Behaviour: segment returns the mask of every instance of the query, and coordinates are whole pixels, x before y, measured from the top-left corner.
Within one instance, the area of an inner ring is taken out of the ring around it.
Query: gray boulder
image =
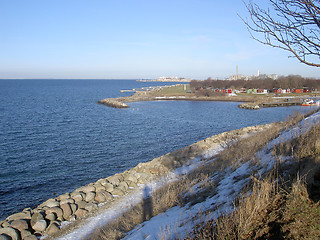
[[[114,196],[121,196],[125,195],[125,192],[121,189],[117,188],[116,187],[112,193]]]
[[[1,234],[0,236],[0,240],[12,240],[12,238],[8,235],[4,234]]]
[[[80,191],[84,192],[85,193],[92,192],[96,191],[95,187],[92,185],[86,185],[88,186],[84,186],[78,189]]]
[[[60,230],[59,225],[55,222],[54,222],[50,224],[46,230],[46,233],[50,235],[52,235],[58,233]]]
[[[44,220],[44,218],[43,214],[39,212],[35,212],[32,216],[31,218],[31,222],[30,223],[32,228],[38,221],[43,220]]]
[[[31,219],[31,217],[30,213],[26,212],[18,212],[20,213],[16,213],[7,217],[6,220],[9,221],[21,219]]]
[[[47,222],[44,220],[40,220],[36,222],[32,227],[36,232],[44,232],[46,230],[47,226]]]
[[[52,208],[48,208],[46,211],[46,215],[48,215],[50,213],[56,213],[54,214],[58,217],[56,218],[60,220],[64,220],[63,217],[63,210],[59,207],[54,207]]]
[[[80,208],[75,212],[76,217],[79,218],[80,218],[86,215],[88,212],[86,209]]]
[[[3,239],[6,239],[7,236],[11,237],[11,240],[21,240],[20,234],[18,230],[15,229],[10,227],[5,227],[7,228],[0,228],[0,237],[1,235]]]
[[[10,226],[20,231],[24,229],[29,229],[29,226],[26,220],[24,220],[18,219],[20,220],[16,220],[12,221],[10,225],[12,225]]]
[[[86,194],[85,201],[88,202],[88,203],[93,201],[96,195],[96,193],[94,192],[87,192]]]
[[[70,205],[67,203],[65,204],[63,204],[59,207],[62,209],[63,213],[63,217],[64,219],[68,219],[72,214],[72,210]]]
[[[106,191],[110,193],[112,193],[114,189],[114,186],[110,183],[109,182],[104,185]]]

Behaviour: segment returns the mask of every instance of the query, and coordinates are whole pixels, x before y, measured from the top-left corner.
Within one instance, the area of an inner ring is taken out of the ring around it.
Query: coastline
[[[242,103],[237,106],[240,108],[246,109],[257,110],[261,108],[272,107],[294,106],[301,105],[304,98],[308,96],[299,96],[293,97],[275,98],[271,96],[259,95],[258,94],[254,95],[244,94],[240,95],[230,94],[232,95],[209,96],[198,96],[190,92],[184,91],[174,92],[170,92],[170,88],[172,89],[178,86],[187,86],[183,84],[179,84],[175,86],[167,86],[164,91],[161,89],[154,89],[147,91],[136,91],[133,95],[124,97],[112,98],[108,98],[100,100],[96,103],[100,104],[115,108],[127,108],[131,107],[126,103],[144,101],[220,101],[237,102]]]
[[[45,236],[49,239],[59,236],[72,231],[83,224],[89,218],[111,207],[116,203],[123,200],[127,196],[142,188],[146,184],[161,178],[167,175],[172,171],[189,164],[196,158],[203,158],[217,152],[222,146],[226,146],[229,142],[268,128],[275,125],[277,123],[269,124],[250,127],[223,133],[210,137],[178,150],[171,152],[145,163],[140,163],[135,167],[122,173],[116,174],[79,188],[70,193],[66,193],[55,198],[49,199],[34,209],[26,208],[21,212],[8,216],[5,220],[0,222],[0,234],[5,234],[19,238],[31,240],[37,237]]]

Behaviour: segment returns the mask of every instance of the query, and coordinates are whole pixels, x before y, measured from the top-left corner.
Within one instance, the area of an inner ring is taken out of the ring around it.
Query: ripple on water
[[[14,81],[0,81],[1,92],[0,97],[0,161],[2,168],[0,175],[0,216],[6,216],[27,207],[35,206],[53,196],[53,192],[60,194],[71,191],[81,186],[135,166],[140,162],[144,162],[218,133],[248,126],[283,120],[292,112],[302,110],[298,107],[265,109],[257,111],[244,110],[237,108],[238,103],[218,102],[164,101],[130,103],[131,109],[114,109],[96,104],[98,100],[109,97],[118,97],[120,89],[127,89],[153,85],[160,85],[160,83],[139,83],[134,81],[52,80],[16,80]]]

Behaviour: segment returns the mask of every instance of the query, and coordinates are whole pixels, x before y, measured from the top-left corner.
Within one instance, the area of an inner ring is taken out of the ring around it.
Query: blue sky
[[[251,39],[249,33],[237,14],[246,17],[248,14],[242,1],[238,0],[219,1],[214,0],[56,0],[0,0],[0,54],[0,78],[101,78],[105,79],[140,78],[157,78],[161,76],[176,76],[196,79],[217,78],[224,78],[235,73],[238,64],[240,73],[247,75],[254,75],[259,70],[263,73],[275,73],[283,75],[298,74],[308,77],[319,77],[320,69],[304,65],[292,58],[288,58],[288,53],[280,50],[264,46]]]

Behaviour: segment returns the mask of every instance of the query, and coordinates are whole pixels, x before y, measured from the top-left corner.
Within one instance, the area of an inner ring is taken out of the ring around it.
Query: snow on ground
[[[85,223],[79,228],[64,236],[57,238],[57,240],[77,240],[83,238],[87,236],[94,230],[106,224],[115,219],[128,210],[132,207],[136,205],[146,197],[144,189],[150,189],[150,196],[155,191],[160,188],[164,185],[171,181],[176,180],[180,176],[186,174],[191,171],[195,169],[201,165],[203,159],[206,159],[215,155],[222,150],[221,146],[218,146],[211,148],[202,156],[194,158],[189,164],[176,169],[168,175],[156,181],[141,185],[133,193],[126,196],[113,207],[98,215],[90,218],[86,219]],[[69,224],[66,221],[65,225]]]
[[[207,220],[218,217],[221,213],[232,210],[232,202],[234,199],[240,192],[244,185],[248,183],[249,178],[245,178],[236,182],[235,178],[247,175],[250,170],[250,163],[248,162],[233,171],[229,167],[224,173],[224,177],[220,182],[217,188],[217,194],[212,197],[208,198],[203,202],[193,205],[194,206],[187,205],[183,207],[174,207],[161,214],[160,214],[141,224],[127,234],[123,239],[126,240],[142,240],[146,239],[150,240],[165,239],[180,239],[185,238],[186,234],[190,233],[195,225],[206,219]],[[219,208],[211,213],[209,218],[205,216],[204,212],[215,208],[219,206]],[[214,178],[218,178],[217,174]]]
[[[127,234],[123,239],[126,240],[139,240],[176,239],[180,239],[184,237],[193,230],[194,226],[204,220],[204,216],[201,216],[203,212],[213,209],[218,206],[220,207],[212,211],[209,218],[213,219],[219,217],[220,214],[228,212],[232,210],[233,206],[232,202],[237,195],[241,193],[241,191],[246,184],[249,183],[251,174],[254,170],[260,170],[257,175],[261,175],[266,172],[270,171],[274,165],[276,161],[270,152],[273,146],[281,142],[286,141],[295,137],[297,133],[301,133],[307,128],[314,124],[319,124],[320,118],[320,111],[303,120],[299,126],[284,132],[277,138],[272,141],[264,150],[258,153],[258,155],[261,159],[259,165],[253,164],[249,161],[239,166],[236,170],[232,171],[231,167],[227,169],[222,173],[224,176],[220,181],[216,189],[217,193],[215,196],[208,198],[204,201],[193,206],[177,207],[172,208],[161,214],[160,214],[141,224]],[[217,179],[219,175],[215,174],[212,178],[212,180]],[[290,158],[287,158],[282,160],[285,161]]]
[[[211,176],[210,180],[217,183],[216,194],[202,202],[191,206],[188,204],[183,207],[179,206],[174,207],[140,224],[125,235],[124,240],[146,240],[169,239],[182,238],[192,231],[194,226],[204,220],[204,218],[217,218],[221,213],[225,213],[232,210],[233,206],[233,200],[238,196],[245,185],[250,182],[250,177],[252,172],[257,172],[257,175],[261,175],[266,172],[271,170],[276,160],[273,157],[270,151],[276,144],[289,140],[308,127],[313,124],[319,123],[320,117],[320,111],[307,118],[297,127],[284,132],[277,138],[270,142],[266,148],[257,154],[260,159],[260,164],[253,164],[249,161],[240,165],[235,169],[230,167]],[[221,146],[217,146],[208,150],[203,156],[195,158],[189,165],[177,169],[167,176],[159,180],[143,185],[137,190],[125,197],[114,207],[97,216],[87,219],[83,226],[73,231],[74,232],[57,239],[62,240],[73,240],[80,239],[88,235],[95,229],[110,222],[133,206],[137,204],[144,198],[143,191],[147,186],[150,190],[150,195],[165,184],[178,178],[178,177],[191,171],[200,165],[214,161],[214,156],[222,150]],[[210,217],[204,215],[205,211],[211,211]],[[196,191],[200,185],[195,185],[191,190]]]

